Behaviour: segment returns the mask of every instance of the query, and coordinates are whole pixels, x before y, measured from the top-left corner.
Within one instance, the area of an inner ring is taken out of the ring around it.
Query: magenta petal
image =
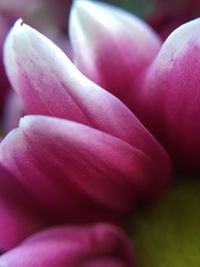
[[[83,1],[74,1],[71,12],[70,21],[70,38],[72,43],[74,54],[74,61],[77,67],[88,77],[95,82],[115,95],[120,99],[126,103],[129,99],[130,89],[131,82],[137,77],[139,73],[151,63],[161,47],[161,42],[159,38],[147,24],[133,15],[120,9],[110,5],[96,1],[81,0]]]
[[[29,193],[19,183],[14,176],[10,175],[0,164],[0,227],[1,231],[0,238],[0,252],[3,252],[13,247],[29,235],[45,226],[45,223],[40,219],[41,215],[39,207],[35,204]]]
[[[132,113],[116,98],[89,80],[79,72],[62,51],[49,40],[45,37],[30,27],[18,20],[7,39],[5,46],[5,60],[7,72],[13,87],[20,96],[25,108],[28,113],[49,115],[63,118],[83,123],[103,131],[120,138],[142,151],[157,162],[162,172],[168,174],[169,172],[169,159],[165,152],[161,147],[146,130]]]
[[[133,208],[138,197],[146,199],[155,199],[165,187],[169,177],[164,173],[161,174],[156,163],[141,151],[132,147],[127,143],[119,139],[107,134],[83,125],[69,121],[55,118],[42,116],[28,116],[21,120],[19,129],[14,130],[4,139],[0,145],[0,162],[11,172],[15,174],[22,184],[32,192],[48,210],[52,210],[59,216],[65,220],[76,221],[82,221],[90,219],[96,220],[108,217],[107,213],[102,217],[101,213],[103,208],[115,212],[119,215],[129,213]],[[101,209],[97,213],[98,207],[95,203],[101,204]]]
[[[44,267],[48,266],[55,267],[89,267],[93,266],[98,267],[135,267],[135,261],[133,257],[131,247],[125,234],[119,229],[111,225],[101,224],[92,226],[84,227],[83,226],[77,227],[59,227],[50,229],[39,233],[31,237],[14,249],[0,257],[0,266],[19,267]],[[109,260],[112,265],[106,265],[100,264],[100,262],[105,263]],[[91,265],[92,261],[94,264]]]
[[[200,115],[200,77],[199,73],[200,67],[200,48],[199,44],[200,26],[200,19],[197,19],[183,25],[172,33],[163,45],[159,54],[145,75],[138,83],[138,90],[142,93],[137,97],[133,96],[133,105],[137,114],[144,123],[159,139],[166,147],[173,157],[177,165],[183,169],[196,170],[200,170],[200,125],[199,121]]]
[[[83,267],[125,267],[128,265],[126,264],[122,261],[118,259],[106,258],[100,258],[102,259],[97,259],[89,261],[86,263],[80,266]]]

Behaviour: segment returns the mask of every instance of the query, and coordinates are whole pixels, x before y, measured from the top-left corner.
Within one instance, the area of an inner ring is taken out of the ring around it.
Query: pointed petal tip
[[[29,122],[30,117],[33,117],[31,115],[27,115],[25,116],[20,118],[19,122],[19,126],[17,127],[23,128],[27,126]]]
[[[17,22],[15,22],[13,27],[14,27],[17,26],[15,27],[23,26],[24,22],[22,18],[20,18],[15,21]]]
[[[15,56],[14,49],[18,44],[19,41],[23,46],[24,41],[24,37],[22,41],[22,33],[25,33],[26,31],[26,36],[28,32],[33,31],[33,30],[31,27],[24,23],[22,19],[20,18],[16,20],[16,21],[13,25],[13,26],[8,33],[4,43],[3,52],[3,59],[8,78],[13,75],[12,73],[15,73],[15,69],[14,67],[16,63],[15,60]],[[10,80],[11,84],[13,83]],[[11,73],[10,75],[9,76],[10,71]]]
[[[89,18],[97,13],[95,12],[99,12],[98,7],[98,5],[86,0],[75,0],[73,3],[72,8],[70,14],[70,22],[73,20],[69,29],[74,28],[72,29],[77,28],[72,24],[78,24],[80,28],[81,27],[82,27],[88,30],[92,27],[92,24],[90,23],[91,18]],[[72,31],[73,33],[73,30]]]
[[[7,40],[10,36],[12,36],[19,33],[19,32],[24,31],[28,31],[26,30],[31,28],[31,27],[24,23],[23,19],[21,18],[20,18],[16,20],[10,30],[7,36]]]

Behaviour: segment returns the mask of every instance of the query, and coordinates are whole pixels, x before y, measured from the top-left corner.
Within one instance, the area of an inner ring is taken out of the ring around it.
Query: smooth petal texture
[[[14,176],[13,176],[0,165],[0,227],[1,231],[0,240],[0,253],[5,251],[13,247],[20,242],[26,237],[32,233],[44,227],[48,223],[45,223],[44,214],[43,215],[43,221],[41,218],[41,213],[39,207],[31,196],[29,192],[27,192],[23,186],[18,182]]]
[[[0,257],[0,266],[15,267],[67,267],[135,267],[135,262],[130,245],[126,236],[121,230],[111,225],[101,224],[96,224],[98,225],[83,227],[84,226],[76,227],[59,227],[50,229],[39,233],[31,237],[14,249]]]
[[[158,197],[165,187],[167,182],[165,174],[161,175],[156,163],[141,151],[132,147],[127,143],[119,139],[107,134],[83,125],[70,121],[44,116],[28,116],[21,120],[20,127],[9,134],[0,144],[0,161],[10,172],[14,173],[22,184],[30,190],[33,194],[48,211],[52,211],[62,222],[68,221],[75,222],[79,221],[114,220],[123,214],[126,215],[132,211],[136,204],[138,199],[153,201]],[[123,215],[120,219],[126,219]]]
[[[141,150],[157,162],[161,172],[168,176],[170,165],[168,157],[165,152],[157,142],[142,125],[134,115],[129,111],[125,105],[116,98],[89,80],[78,71],[63,52],[48,39],[30,27],[18,20],[7,39],[5,46],[5,63],[8,75],[13,86],[21,98],[24,106],[28,113],[49,115],[63,118],[83,123],[103,131],[120,138],[134,146],[136,148]]]
[[[69,26],[70,37],[74,53],[74,61],[77,67],[89,78],[116,96],[124,102],[129,103],[130,86],[139,73],[151,63],[161,47],[161,41],[154,31],[144,22],[133,15],[118,8],[101,2],[83,0],[81,1],[74,1],[70,17],[70,28]]]
[[[159,54],[147,72],[138,82],[138,89],[141,94],[137,96],[132,95],[133,105],[136,113],[142,121],[159,139],[163,143],[175,160],[177,165],[183,169],[196,170],[200,170],[200,125],[199,121],[200,115],[200,78],[199,74],[200,64],[200,19],[195,20],[183,25],[171,34],[164,44]]]

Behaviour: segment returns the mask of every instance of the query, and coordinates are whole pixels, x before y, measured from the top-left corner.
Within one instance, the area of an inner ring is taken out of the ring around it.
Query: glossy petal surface
[[[171,34],[164,44],[159,54],[144,76],[138,81],[138,87],[140,91],[140,96],[132,95],[134,109],[136,113],[147,128],[151,130],[166,147],[174,159],[178,167],[194,171],[199,170],[200,162],[200,125],[199,121],[200,113],[200,80],[199,76],[200,62],[200,48],[199,44],[200,40],[199,36],[200,32],[200,19],[195,20],[183,25]]]
[[[105,267],[135,267],[135,262],[133,258],[131,248],[125,234],[119,229],[110,225],[99,224],[99,225],[84,227],[61,227],[53,228],[37,234],[28,239],[19,246],[13,250],[0,257],[0,266],[19,267],[47,267],[45,266],[54,267]]]
[[[69,60],[65,54],[48,39],[30,27],[24,24],[19,19],[7,39],[5,46],[5,62],[8,75],[13,86],[21,98],[24,105],[28,113],[49,115],[63,118],[79,122],[86,124],[120,138],[127,142],[136,148],[141,150],[156,162],[160,171],[168,176],[170,165],[168,157],[163,149],[122,102],[89,80],[79,72]]]
[[[65,120],[42,116],[28,116],[22,120],[19,128],[11,132],[2,142],[0,146],[0,161],[10,172],[14,173],[22,184],[31,191],[40,202],[44,206],[64,221],[81,221],[109,219],[114,214],[116,215],[127,214],[134,208],[136,199],[140,198],[152,200],[157,198],[166,185],[166,180],[162,177],[155,163],[141,151],[134,148],[125,142],[110,135],[77,123]]]
[[[144,22],[138,18],[116,7],[101,2],[84,0],[82,1],[75,1],[71,11],[70,22],[70,38],[72,43],[74,54],[74,61],[76,65],[85,75],[98,84],[109,91],[127,104],[129,102],[130,86],[133,80],[137,77],[139,73],[151,63],[161,47],[161,41],[154,31]]]

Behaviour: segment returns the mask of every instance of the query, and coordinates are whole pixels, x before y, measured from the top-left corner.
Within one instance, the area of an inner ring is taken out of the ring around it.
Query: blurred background
[[[5,37],[11,26],[16,19],[20,17],[28,24],[32,26],[50,38],[66,52],[69,54],[70,49],[67,40],[67,24],[69,12],[72,1],[70,0],[0,0],[0,119],[4,116],[13,116],[13,111],[11,107],[18,107],[20,103],[15,103],[16,99],[12,96],[8,95],[10,85],[7,80],[3,66],[2,59],[2,50]],[[107,2],[125,9],[144,19],[146,21],[158,32],[163,40],[168,36],[171,31],[181,24],[197,17],[200,15],[200,0],[119,0],[108,0]],[[12,111],[12,115],[7,114],[7,110]],[[6,108],[6,111],[2,112]]]
[[[200,15],[200,1],[198,0],[125,0],[103,0],[107,2],[125,9],[139,16],[149,22],[157,31],[165,33],[182,23],[197,17]],[[66,30],[67,15],[73,0],[28,0],[30,1],[22,0],[0,0],[0,19],[6,16],[11,23],[17,17],[21,17],[29,23],[32,23],[34,27],[43,28],[57,26],[61,26],[62,30]]]
[[[198,17],[200,16],[200,1],[198,0],[139,0],[123,0],[125,1],[119,0],[104,1],[109,3],[115,4],[132,12],[149,22],[154,29],[159,32],[164,39],[168,36],[170,32],[183,23]]]

